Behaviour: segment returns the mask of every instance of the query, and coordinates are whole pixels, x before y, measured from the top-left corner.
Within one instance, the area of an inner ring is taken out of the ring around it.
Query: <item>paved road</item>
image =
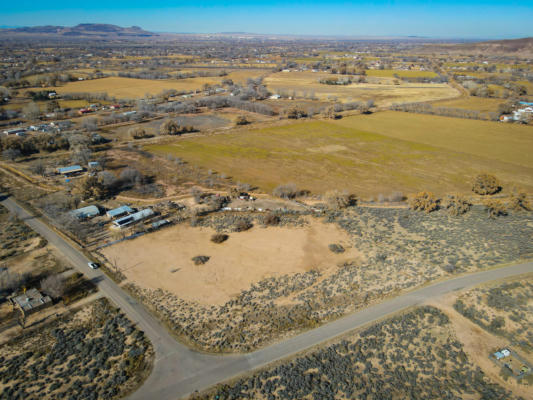
[[[101,272],[92,270],[87,267],[88,261],[84,255],[46,225],[34,217],[11,199],[2,200],[3,205],[23,219],[33,229],[44,237],[70,259],[73,266],[95,281],[101,291],[122,309],[147,335],[152,342],[155,350],[156,358],[153,372],[142,387],[129,398],[133,400],[155,399],[160,400],[173,400],[184,397],[196,390],[202,390],[218,383],[320,344],[362,326],[407,308],[447,293],[494,280],[527,273],[533,273],[533,263],[528,263],[470,274],[434,284],[367,308],[312,330],[303,333],[257,351],[243,355],[208,355],[193,351],[173,339],[151,314]]]

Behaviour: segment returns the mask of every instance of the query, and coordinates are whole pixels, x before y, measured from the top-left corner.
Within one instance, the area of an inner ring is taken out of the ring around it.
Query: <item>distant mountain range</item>
[[[459,54],[464,54],[511,55],[526,57],[533,57],[533,37],[526,38],[503,40],[486,41],[473,43],[455,44],[437,44],[425,45],[423,48],[427,51],[442,51]]]
[[[25,27],[5,29],[0,30],[0,33],[6,34],[35,35],[59,36],[66,37],[104,37],[108,38],[117,37],[129,38],[140,37],[147,37],[158,36],[158,34],[143,30],[142,28],[136,26],[128,27],[124,27],[108,24],[79,24],[73,27],[57,26],[49,25],[45,26]]]

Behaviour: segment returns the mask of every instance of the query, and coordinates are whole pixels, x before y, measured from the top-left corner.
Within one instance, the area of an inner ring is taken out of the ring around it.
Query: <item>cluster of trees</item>
[[[167,119],[159,126],[159,135],[180,135],[184,133],[192,132],[195,130],[193,126],[182,126],[176,121],[172,119]]]
[[[347,191],[341,191],[335,190],[333,191],[329,191],[324,194],[324,199],[329,208],[333,210],[339,210],[343,209],[347,207],[354,206],[357,204],[357,196]]]
[[[309,191],[300,189],[293,183],[287,183],[289,184],[278,185],[273,191],[273,195],[277,197],[288,199],[293,199],[297,197],[302,196],[309,194]]]
[[[13,136],[0,136],[0,150],[4,157],[13,160],[18,157],[25,156],[41,152],[41,151],[52,152],[59,150],[68,150],[70,147],[69,135],[65,134],[52,134],[42,133],[42,134],[23,137]]]
[[[197,107],[207,107],[213,109],[217,109],[222,108],[231,107],[247,111],[270,116],[275,115],[275,112],[269,105],[258,102],[254,102],[242,100],[238,98],[231,96],[215,96],[211,97],[206,97],[199,99],[194,102]]]
[[[440,74],[434,77],[407,77],[405,76],[401,77],[397,74],[393,74],[396,79],[400,79],[405,82],[414,83],[447,83],[448,81],[448,77],[441,75]]]
[[[353,83],[351,76],[350,78],[338,79],[329,78],[321,79],[320,78],[319,83],[329,85],[349,85]]]

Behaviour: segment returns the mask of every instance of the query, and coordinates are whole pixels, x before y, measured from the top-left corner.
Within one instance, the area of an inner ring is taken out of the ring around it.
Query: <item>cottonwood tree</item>
[[[181,132],[181,126],[175,121],[171,119],[167,119],[162,123],[160,127],[159,132],[161,135],[173,135],[177,134]]]
[[[342,192],[335,190],[326,192],[325,197],[324,195],[328,207],[334,210],[338,210],[343,209],[347,207],[352,206],[357,204],[357,199],[355,195],[346,191]]]
[[[28,119],[30,120],[34,120],[38,118],[40,114],[40,110],[38,105],[34,102],[30,102],[29,104],[24,107],[22,111],[24,116]]]
[[[124,186],[133,187],[142,183],[144,178],[142,174],[136,169],[131,167],[127,167],[122,171],[120,175],[120,179],[122,182]]]
[[[51,297],[55,299],[59,298],[64,294],[66,287],[64,280],[59,274],[54,274],[56,275],[51,275],[41,280],[40,285],[42,291]]]

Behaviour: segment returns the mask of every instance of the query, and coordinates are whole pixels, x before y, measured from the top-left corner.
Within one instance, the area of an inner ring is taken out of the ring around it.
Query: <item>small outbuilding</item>
[[[107,211],[106,215],[110,218],[113,219],[127,215],[132,213],[135,211],[127,205],[123,205],[123,206]]]
[[[98,207],[94,205],[90,205],[92,206],[89,206],[77,209],[70,212],[71,215],[81,220],[88,219],[95,217],[99,215],[100,215],[100,211]]]
[[[12,302],[14,306],[20,310],[23,316],[26,316],[48,306],[52,305],[52,299],[48,296],[42,294],[36,289],[34,288],[27,291],[23,294],[16,297],[12,298]]]
[[[113,222],[114,226],[119,228],[123,228],[132,224],[134,224],[140,221],[150,217],[155,214],[153,210],[149,208],[147,208],[137,212],[118,219]]]
[[[62,167],[57,169],[58,173],[65,176],[69,176],[77,174],[83,172],[84,168],[79,165],[71,165],[73,166]]]

